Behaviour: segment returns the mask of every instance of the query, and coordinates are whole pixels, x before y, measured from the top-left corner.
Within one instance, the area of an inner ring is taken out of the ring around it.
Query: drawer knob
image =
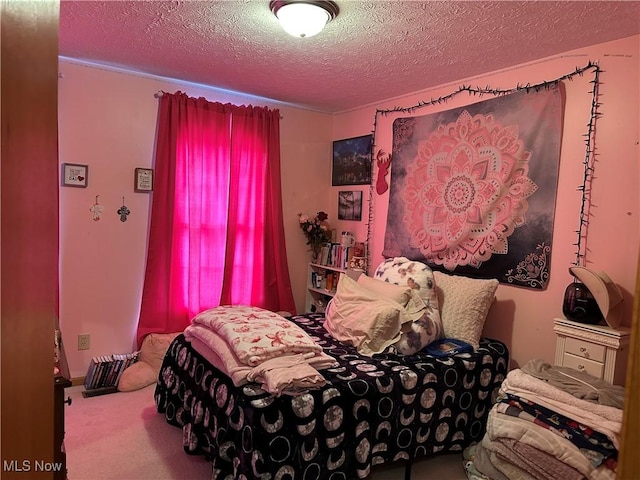
[[[583,353],[587,351],[587,348],[585,347],[581,347],[579,348],[582,353]]]
[[[584,365],[580,364],[577,366],[578,370],[582,371],[586,369],[585,368]]]

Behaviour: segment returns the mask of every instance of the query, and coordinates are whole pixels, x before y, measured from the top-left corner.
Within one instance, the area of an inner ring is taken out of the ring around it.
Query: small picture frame
[[[63,163],[61,167],[61,185],[73,187],[86,188],[88,184],[88,165],[67,163]]]
[[[373,134],[363,136],[334,141],[333,146],[332,186],[355,185],[364,185],[371,184],[371,167]]]
[[[134,191],[137,192],[149,192],[153,191],[153,169],[147,168],[135,168]]]
[[[360,221],[362,217],[362,199],[363,191],[338,191],[338,220],[349,220]]]

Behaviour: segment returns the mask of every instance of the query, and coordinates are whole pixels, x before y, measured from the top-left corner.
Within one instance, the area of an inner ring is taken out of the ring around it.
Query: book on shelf
[[[359,251],[364,251],[364,243],[358,242],[353,246],[346,246],[336,242],[323,244],[322,246],[316,264],[323,266],[327,266],[344,270],[348,268],[350,260],[357,255]]]

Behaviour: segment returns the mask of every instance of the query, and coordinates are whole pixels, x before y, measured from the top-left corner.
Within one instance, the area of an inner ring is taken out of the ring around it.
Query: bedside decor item
[[[367,185],[371,184],[371,161],[373,137],[372,134],[358,137],[335,141],[333,143],[332,186],[355,185]]]
[[[62,164],[61,182],[62,186],[86,188],[88,184],[88,165],[66,163]]]
[[[307,240],[306,243],[310,248],[313,253],[313,261],[315,261],[321,249],[322,245],[331,241],[331,230],[327,220],[328,220],[328,216],[324,211],[320,211],[312,218],[301,213],[298,214],[299,225]]]
[[[134,192],[149,192],[153,191],[153,169],[147,168],[135,168]]]
[[[618,327],[622,321],[620,315],[610,315],[611,311],[624,300],[618,287],[605,272],[591,270],[585,267],[574,266],[569,268],[569,272],[578,280],[568,286],[565,292],[563,303],[563,314],[569,319],[580,323],[593,324],[599,323],[603,320],[612,328]]]

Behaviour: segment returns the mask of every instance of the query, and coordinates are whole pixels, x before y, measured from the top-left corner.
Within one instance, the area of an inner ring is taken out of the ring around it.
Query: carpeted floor
[[[65,447],[67,454],[68,480],[162,480],[166,479],[195,480],[211,479],[211,466],[203,457],[186,455],[182,447],[182,431],[166,423],[164,416],[157,413],[153,399],[154,385],[134,392],[112,394],[86,398],[82,396],[83,386],[68,388],[65,393],[72,398],[72,405],[66,407]],[[466,480],[461,454],[451,454],[415,462],[412,471],[412,480]],[[404,464],[381,466],[375,468],[369,480],[402,480],[404,476]]]

